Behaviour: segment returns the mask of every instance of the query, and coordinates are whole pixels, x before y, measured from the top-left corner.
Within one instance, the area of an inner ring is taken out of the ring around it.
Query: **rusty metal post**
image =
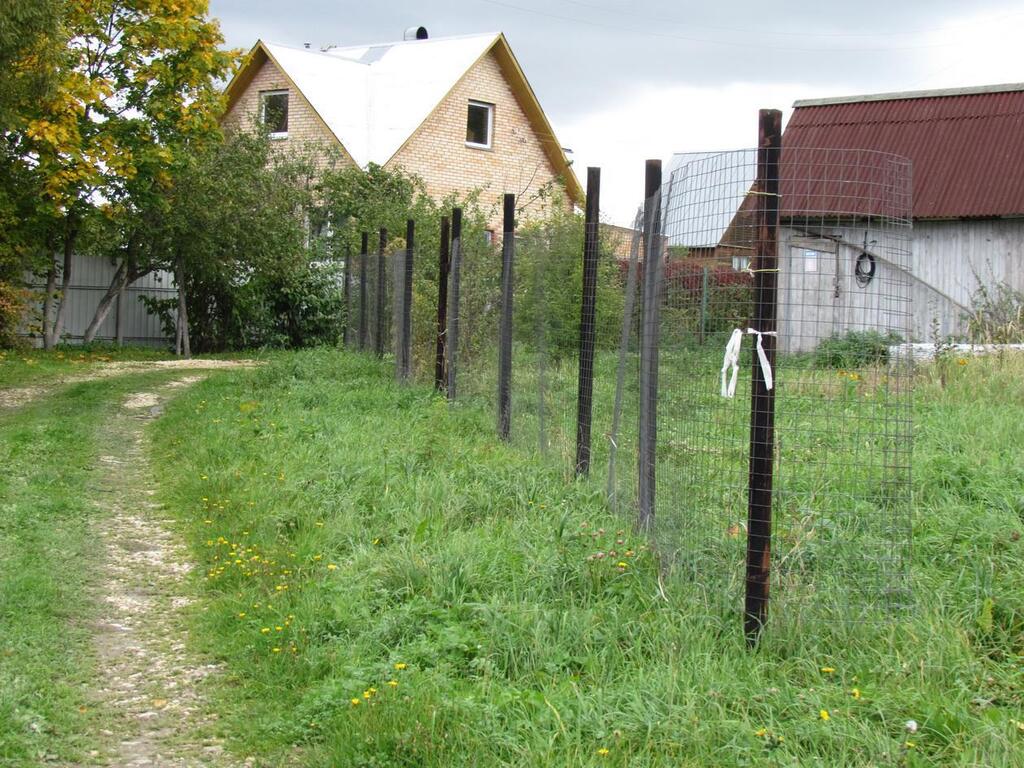
[[[767,387],[759,358],[755,352],[752,356],[752,380],[748,493],[748,522],[744,632],[749,647],[757,644],[767,616],[771,573],[772,509],[775,390]],[[755,192],[758,200],[757,215],[758,228],[754,270],[754,309],[753,328],[758,332],[771,370],[775,372],[778,257],[777,244],[779,213],[779,165],[781,150],[781,112],[777,110],[760,110]]]

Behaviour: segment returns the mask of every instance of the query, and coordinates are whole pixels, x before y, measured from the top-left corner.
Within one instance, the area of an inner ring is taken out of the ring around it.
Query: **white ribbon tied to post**
[[[767,355],[763,347],[762,338],[765,335],[777,336],[776,332],[762,332],[751,328],[743,329],[735,328],[725,349],[723,365],[721,371],[721,397],[734,398],[739,367],[739,357],[744,333],[756,336],[756,350],[767,391],[773,389],[773,375]]]

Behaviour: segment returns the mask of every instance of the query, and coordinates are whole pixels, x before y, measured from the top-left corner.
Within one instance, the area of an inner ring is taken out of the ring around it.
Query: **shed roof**
[[[262,57],[270,59],[294,85],[360,168],[372,163],[384,165],[392,158],[475,63],[492,51],[539,137],[556,171],[564,176],[570,198],[578,202],[584,194],[522,70],[502,33],[479,34],[316,50],[258,41],[250,52],[249,59],[227,88],[229,108],[245,89]]]
[[[782,142],[784,149],[836,148],[873,150],[908,157],[913,165],[913,218],[934,219],[1024,216],[1024,83],[970,88],[883,94],[796,102]]]

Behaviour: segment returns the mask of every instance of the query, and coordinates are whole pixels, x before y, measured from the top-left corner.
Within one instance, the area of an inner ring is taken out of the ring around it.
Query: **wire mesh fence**
[[[672,583],[714,615],[744,617],[748,636],[759,634],[771,595],[774,622],[795,622],[815,611],[846,620],[890,613],[908,602],[911,427],[910,364],[898,342],[908,340],[911,319],[910,164],[895,156],[855,150],[764,149],[689,157],[661,184],[660,167],[649,167],[648,195],[631,228],[598,224],[596,192],[584,224],[574,214],[516,226],[514,200],[506,199],[505,234],[499,239],[464,229],[460,209],[428,232],[408,226],[404,239],[368,238],[346,268],[349,347],[393,358],[399,380],[432,383],[455,405],[479,403],[493,413],[496,438],[508,440],[568,477],[582,472],[607,491],[609,502],[651,535]]]
[[[771,573],[761,600],[771,595],[776,615],[788,620],[815,611],[850,620],[869,612],[886,614],[906,602],[909,547],[910,363],[894,345],[908,335],[910,319],[910,173],[905,159],[868,151],[785,149],[774,163],[778,193],[766,190],[757,150],[715,154],[691,161],[675,171],[666,186],[664,303],[661,316],[656,541],[678,574],[716,611],[749,613],[750,562],[752,536],[766,537],[755,550]],[[765,197],[771,195],[776,222],[767,221]],[[764,513],[771,515],[758,533],[752,530]]]

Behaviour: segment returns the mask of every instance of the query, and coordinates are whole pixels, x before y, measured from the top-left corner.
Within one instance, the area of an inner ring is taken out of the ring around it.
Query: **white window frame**
[[[469,107],[473,106],[486,108],[487,112],[487,143],[481,143],[471,142],[467,139],[465,145],[470,148],[481,149],[492,149],[493,145],[494,117],[495,104],[473,99],[469,99],[467,109],[467,128]]]
[[[277,89],[275,90],[261,91],[259,95],[260,97],[260,117],[263,124],[266,125],[266,113],[268,97],[284,95],[287,100],[288,112],[287,116],[290,124],[290,91],[287,89]],[[289,134],[287,130],[282,132],[269,132],[268,135],[271,140],[287,139]]]

